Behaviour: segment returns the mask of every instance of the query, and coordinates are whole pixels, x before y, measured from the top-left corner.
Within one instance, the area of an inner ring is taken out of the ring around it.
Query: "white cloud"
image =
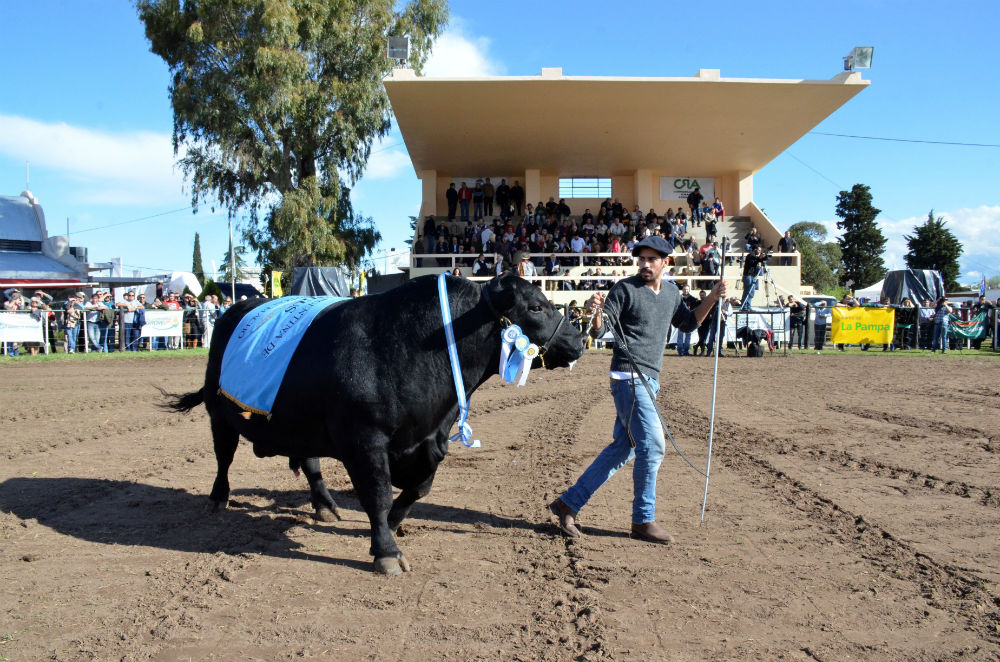
[[[491,58],[489,53],[491,42],[490,38],[468,36],[461,20],[453,19],[448,30],[435,41],[432,52],[424,66],[423,75],[429,77],[471,77],[503,75],[505,68],[501,62]]]
[[[962,244],[964,250],[960,260],[963,275],[962,280],[971,282],[981,279],[984,272],[988,277],[1000,273],[1000,243],[995,230],[1000,226],[1000,205],[982,205],[978,207],[941,211],[935,210],[935,217],[941,216],[948,222],[946,226]],[[928,217],[924,214],[895,220],[880,216],[878,220],[879,226],[887,240],[883,261],[888,269],[905,269],[904,257],[908,250],[905,235],[912,235],[915,227],[924,223]],[[836,229],[835,220],[819,221],[827,228],[831,241],[841,235],[840,231]]]
[[[183,177],[175,168],[170,135],[144,131],[113,133],[73,126],[63,122],[47,123],[16,116],[0,115],[0,124],[4,129],[0,134],[0,154],[64,173],[82,184],[78,197],[81,202],[117,205],[153,203],[176,198],[181,193]]]
[[[367,164],[364,176],[365,180],[382,179],[389,179],[401,174],[411,167],[411,162],[409,157],[402,145],[402,138],[398,134],[385,138],[373,146],[372,152]]]

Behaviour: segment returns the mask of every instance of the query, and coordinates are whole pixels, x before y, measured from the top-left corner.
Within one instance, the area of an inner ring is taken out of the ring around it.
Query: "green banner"
[[[949,337],[974,340],[986,337],[987,332],[984,313],[979,313],[973,317],[968,321],[963,321],[954,315],[949,315]]]

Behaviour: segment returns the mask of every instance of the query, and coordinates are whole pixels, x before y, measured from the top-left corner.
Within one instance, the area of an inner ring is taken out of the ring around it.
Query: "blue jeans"
[[[100,331],[100,341],[101,351],[105,353],[109,353],[109,344],[110,326],[103,322],[98,322],[98,327]]]
[[[751,304],[754,294],[757,288],[757,278],[752,276],[743,276],[742,280],[744,292],[741,302],[741,308],[748,308]]]
[[[101,332],[97,322],[88,322],[86,325],[87,333],[87,337],[89,341],[89,351],[94,352],[98,352],[102,351],[101,336]]]
[[[611,389],[617,412],[613,441],[598,456],[584,472],[573,486],[560,497],[561,501],[575,511],[580,511],[597,490],[621,468],[634,457],[633,478],[634,496],[632,514],[633,523],[647,523],[655,520],[656,484],[657,474],[665,452],[665,439],[663,430],[656,413],[655,405],[638,379],[628,380],[612,380]],[[625,422],[631,410],[632,414],[629,426],[636,444],[635,449],[631,448]],[[654,394],[658,393],[659,385],[656,379],[646,378]],[[635,388],[635,406],[633,411],[633,381]]]
[[[935,321],[933,333],[932,347],[932,351],[940,348],[943,354],[947,351],[948,343],[949,320],[943,320],[941,321]]]
[[[466,200],[460,200],[460,207],[461,209],[460,220],[464,222],[469,222],[469,215],[470,201]]]
[[[685,356],[690,354],[690,346],[691,332],[678,332],[677,339],[676,348],[679,356]]]
[[[134,352],[139,350],[138,348],[141,331],[141,327],[132,324],[123,325],[123,330],[125,334],[124,340],[126,345],[125,350]]]
[[[65,330],[67,351],[69,353],[75,353],[79,335],[80,327],[80,323],[70,327],[67,326]]]

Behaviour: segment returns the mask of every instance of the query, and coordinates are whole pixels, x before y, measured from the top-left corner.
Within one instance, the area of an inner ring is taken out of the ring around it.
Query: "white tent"
[[[880,297],[885,279],[884,279],[870,286],[860,290],[856,290],[853,295],[857,298],[864,298],[873,301],[878,301]]]

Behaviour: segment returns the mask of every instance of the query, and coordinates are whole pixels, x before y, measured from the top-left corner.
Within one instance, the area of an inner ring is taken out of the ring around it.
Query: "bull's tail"
[[[161,408],[177,412],[185,413],[204,403],[203,389],[192,392],[181,394],[170,393],[157,386],[157,390],[168,400],[160,404]]]

